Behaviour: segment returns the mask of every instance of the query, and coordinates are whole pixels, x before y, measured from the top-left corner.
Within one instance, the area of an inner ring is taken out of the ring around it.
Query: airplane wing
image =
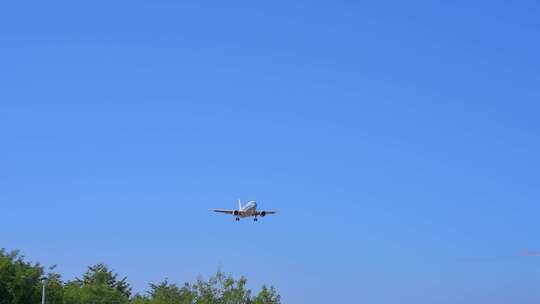
[[[219,209],[210,209],[210,211],[221,213],[229,214],[233,214],[235,210]]]
[[[277,211],[258,211],[257,214],[259,216],[269,215],[277,213]]]

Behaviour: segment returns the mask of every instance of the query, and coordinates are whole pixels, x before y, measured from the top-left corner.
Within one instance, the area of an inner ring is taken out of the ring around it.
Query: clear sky
[[[520,257],[520,251],[540,250],[539,228],[540,126],[540,5],[535,1],[135,1],[3,1],[0,13],[0,247],[19,249],[31,260],[55,265],[69,279],[82,273],[87,265],[103,261],[128,278],[138,292],[145,290],[147,283],[167,279],[180,283],[214,273],[219,267],[237,276],[246,275],[254,289],[264,283],[276,285],[286,303],[446,303],[533,304],[540,299],[540,257]],[[208,208],[235,208],[237,198],[257,200],[262,208],[281,210],[279,215],[255,223],[208,212]]]

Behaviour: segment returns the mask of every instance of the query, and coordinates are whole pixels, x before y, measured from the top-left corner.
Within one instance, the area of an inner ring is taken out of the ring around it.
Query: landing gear
[[[240,218],[238,217],[237,216],[235,220],[237,221],[240,221]]]
[[[255,217],[254,220],[254,222],[257,222],[258,220],[259,219]]]

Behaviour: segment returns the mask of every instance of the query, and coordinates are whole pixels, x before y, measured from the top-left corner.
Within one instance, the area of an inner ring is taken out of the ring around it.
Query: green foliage
[[[149,298],[147,303],[152,304],[192,304],[195,298],[195,295],[188,285],[184,286],[180,288],[175,284],[170,284],[166,280],[159,284],[150,284]]]
[[[104,285],[119,292],[121,294],[128,298],[130,297],[131,293],[131,287],[127,282],[127,278],[125,277],[120,280],[118,278],[118,274],[114,273],[108,269],[107,265],[101,264],[97,264],[97,265],[89,267],[87,272],[84,275],[82,280],[79,280],[82,284],[87,285]]]
[[[197,282],[192,288],[197,296],[196,304],[209,304],[213,303],[236,304],[243,304],[250,303],[251,297],[250,295],[251,291],[246,288],[247,281],[243,276],[239,280],[235,280],[230,276],[228,276],[221,272],[219,272],[207,281],[200,279]]]
[[[23,261],[24,257],[20,255],[18,251],[6,252],[3,248],[0,252],[0,304],[32,304],[39,303],[41,292],[41,282],[40,280],[43,275],[43,268],[38,264],[33,264]]]
[[[166,280],[157,284],[150,284],[148,294],[131,296],[131,288],[126,278],[119,279],[119,275],[110,270],[105,264],[98,264],[89,268],[81,279],[63,282],[61,276],[54,272],[54,266],[48,270],[46,285],[47,304],[281,304],[281,299],[274,287],[263,286],[260,292],[255,296],[251,296],[251,290],[247,288],[247,280],[243,277],[236,279],[219,271],[207,280],[200,278],[193,284],[186,283],[180,286],[170,283]],[[42,266],[25,262],[23,257],[17,251],[9,252],[0,249],[0,304],[38,304],[41,300],[42,279],[44,275],[44,270]]]
[[[129,299],[131,292],[131,288],[127,282],[127,277],[119,280],[118,274],[111,272],[105,264],[99,264],[89,267],[83,278],[66,283],[64,293],[64,304],[120,304],[129,303]]]
[[[138,294],[136,295],[135,295],[131,301],[132,304],[149,304],[150,302],[149,298]]]
[[[64,304],[64,284],[62,280],[60,275],[54,272],[54,267],[50,268],[47,276],[46,287],[46,294],[47,304]]]
[[[257,296],[253,299],[253,304],[280,304],[281,302],[281,298],[273,286],[269,288],[263,285],[262,289],[261,290]]]
[[[102,284],[87,284],[81,285],[71,282],[65,286],[64,301],[65,304],[124,304],[129,303],[129,299],[117,290],[113,289],[106,285]]]

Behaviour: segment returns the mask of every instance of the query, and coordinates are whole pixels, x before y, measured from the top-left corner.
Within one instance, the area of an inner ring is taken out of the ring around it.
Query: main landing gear
[[[258,218],[255,217],[253,220],[254,222],[258,222]],[[237,217],[236,216],[235,221],[240,221],[240,219],[241,218]]]

